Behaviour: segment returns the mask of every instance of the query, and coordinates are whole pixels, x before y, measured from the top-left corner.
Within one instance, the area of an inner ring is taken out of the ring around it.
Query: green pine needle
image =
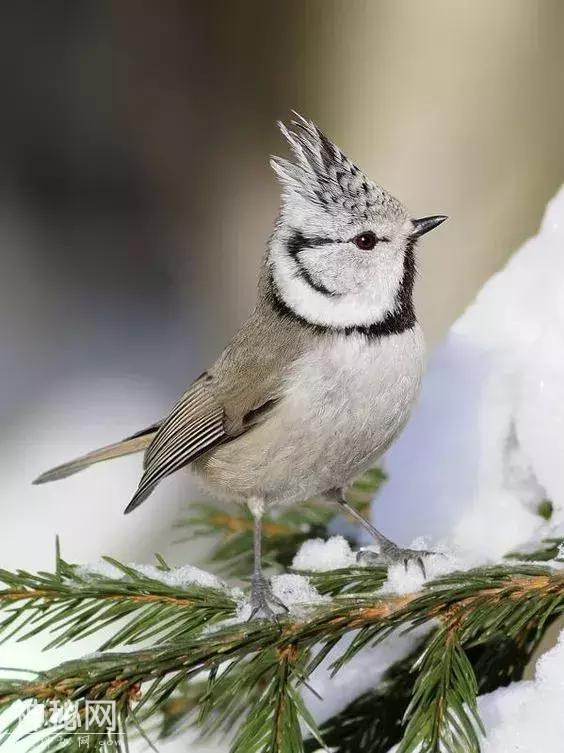
[[[72,699],[84,704],[86,699],[114,700],[118,704],[124,725],[133,713],[140,724],[154,717],[187,684],[209,673],[208,687],[193,702],[200,707],[202,720],[220,728],[247,715],[233,745],[235,753],[286,753],[302,750],[300,723],[318,735],[298,692],[319,660],[347,634],[355,636],[337,662],[337,670],[361,649],[394,631],[420,624],[435,625],[437,618],[442,628],[431,634],[414,672],[414,693],[406,714],[407,726],[401,749],[402,753],[451,751],[455,753],[476,753],[479,749],[479,721],[476,715],[477,682],[465,650],[491,646],[496,640],[519,640],[525,629],[530,636],[540,636],[548,621],[564,611],[564,572],[544,567],[520,565],[515,567],[496,567],[452,574],[429,583],[421,593],[404,596],[347,589],[327,602],[311,605],[308,619],[281,615],[279,623],[263,620],[219,626],[202,634],[198,615],[206,609],[218,623],[234,605],[221,589],[201,588],[178,601],[177,593],[167,605],[185,627],[193,617],[199,627],[137,651],[103,653],[65,663],[30,680],[0,679],[0,710],[9,708],[17,699]],[[120,566],[125,578],[103,579],[85,589],[81,580],[65,587],[61,582],[64,573],[76,574],[74,567],[61,562],[57,574],[1,573],[7,587],[0,595],[9,609],[26,593],[31,602],[46,596],[35,593],[40,584],[49,595],[48,607],[55,609],[55,621],[38,619],[32,634],[57,626],[59,598],[66,611],[69,598],[80,608],[81,598],[90,606],[91,588],[100,587],[99,593],[125,594],[127,603],[154,597],[159,601],[172,596],[159,580],[147,577],[126,566]],[[63,622],[65,640],[73,640],[78,629],[68,614]],[[98,614],[100,626],[108,624],[105,610]],[[353,584],[358,578],[357,567],[349,573]],[[133,635],[146,635],[139,624]],[[149,632],[156,628],[151,617]]]
[[[52,637],[45,648],[57,647],[86,637],[127,618],[127,622],[102,644],[101,648],[106,649],[148,641],[168,641],[197,634],[203,628],[235,614],[238,604],[228,591],[217,589],[206,589],[196,585],[171,586],[114,560],[107,560],[124,574],[120,579],[94,573],[85,574],[76,566],[68,564],[58,555],[54,574],[42,572],[34,574],[21,570],[13,573],[0,569],[0,583],[6,586],[0,590],[0,604],[6,615],[0,622],[0,640],[4,642],[17,636],[21,642],[43,632]]]
[[[413,696],[405,714],[408,724],[397,753],[411,753],[416,750],[427,753],[480,753],[479,732],[483,732],[477,712],[477,685],[472,667],[460,643],[456,628],[449,626],[438,631],[427,645],[417,666],[418,674],[414,688]]]

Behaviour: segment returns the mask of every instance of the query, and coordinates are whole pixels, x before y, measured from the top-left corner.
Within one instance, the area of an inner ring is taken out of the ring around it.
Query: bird
[[[273,157],[269,160],[281,187],[280,209],[261,264],[255,308],[214,363],[187,388],[165,418],[126,438],[45,472],[34,481],[35,485],[64,478],[99,462],[144,451],[143,472],[137,489],[124,513],[130,513],[145,501],[164,478],[187,466],[214,497],[246,504],[252,514],[254,561],[251,583],[251,614],[274,619],[284,605],[276,597],[261,565],[261,522],[265,510],[316,498],[329,501],[358,520],[377,542],[380,557],[388,564],[417,560],[424,571],[422,556],[430,553],[401,548],[388,539],[344,499],[347,486],[377,462],[405,426],[420,389],[425,357],[424,335],[415,315],[413,293],[416,271],[415,249],[420,238],[448,218],[442,214],[413,219],[399,200],[366,176],[312,121],[294,112],[290,124],[277,123],[290,148],[289,158]]]

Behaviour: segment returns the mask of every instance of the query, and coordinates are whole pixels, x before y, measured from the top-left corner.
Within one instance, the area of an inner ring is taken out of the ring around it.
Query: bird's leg
[[[247,503],[253,517],[253,543],[254,563],[251,584],[251,614],[249,620],[258,615],[276,620],[276,612],[271,608],[271,604],[281,608],[287,612],[288,608],[274,594],[268,580],[263,574],[261,549],[262,537],[262,517],[264,510],[264,504],[262,500],[254,498]]]
[[[342,490],[335,490],[326,495],[332,500],[337,502],[339,506],[355,519],[374,537],[381,551],[377,553],[367,549],[361,549],[357,554],[357,561],[372,564],[379,564],[384,563],[390,565],[402,562],[407,570],[409,561],[414,560],[420,568],[424,577],[426,577],[425,567],[423,557],[434,554],[434,552],[404,548],[399,547],[380,532],[353,507],[346,502]]]

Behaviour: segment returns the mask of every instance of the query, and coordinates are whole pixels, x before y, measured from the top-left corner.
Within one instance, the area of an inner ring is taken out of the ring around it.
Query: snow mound
[[[486,737],[482,744],[482,753],[537,753],[542,750],[548,753],[556,753],[562,750],[564,737],[564,715],[561,711],[564,707],[564,632],[562,632],[557,645],[539,659],[534,680],[517,682],[480,697],[479,702],[479,709],[486,731]]]
[[[410,423],[385,458],[389,479],[377,495],[372,511],[374,525],[398,545],[443,552],[446,556],[424,558],[428,578],[499,561],[504,556],[544,537],[564,535],[564,286],[564,187],[548,207],[538,235],[526,242],[499,273],[492,276],[433,356],[424,379],[421,397]],[[535,681],[515,684],[479,699],[489,734],[482,753],[537,753],[540,749],[554,753],[563,749],[564,640],[539,662]],[[413,648],[415,635],[392,637],[382,645],[363,651],[334,678],[329,679],[330,656],[311,678],[311,684],[324,697],[323,703],[308,695],[307,702],[318,720],[324,720],[378,682],[386,668]],[[295,569],[318,571],[350,566],[356,560],[344,538],[336,537],[324,542],[318,538],[304,543],[292,563]],[[391,567],[383,591],[405,593],[420,591],[424,578],[414,562],[405,571],[402,565]],[[538,513],[538,506],[547,498],[553,503],[553,515],[548,522]],[[342,644],[334,648],[334,658],[342,653]]]
[[[411,422],[385,458],[390,481],[382,487],[373,511],[376,526],[395,542],[405,545],[419,535],[433,543],[445,539],[451,547],[487,561],[497,560],[508,552],[546,536],[561,534],[564,530],[564,310],[564,188],[549,205],[539,233],[516,252],[504,268],[487,282],[469,309],[462,315],[432,358],[423,385],[421,397]],[[545,497],[552,501],[555,513],[548,523],[536,511]]]
[[[409,560],[407,569],[402,562],[388,568],[388,576],[380,591],[397,594],[408,594],[420,591],[426,582],[455,571],[462,571],[472,568],[476,563],[472,562],[470,558],[460,556],[442,546],[437,546],[433,551],[433,555],[423,557],[425,578],[416,560]],[[429,550],[428,542],[420,537],[411,543],[410,548],[418,550]]]
[[[326,540],[319,538],[309,540],[303,543],[293,559],[292,568],[296,570],[319,572],[348,567],[356,564],[356,556],[352,551],[347,541],[341,536],[334,536]]]
[[[192,586],[198,586],[221,589],[226,587],[215,575],[191,565],[185,565],[166,571],[150,565],[128,563],[127,566],[146,576],[171,587],[182,588]],[[98,562],[79,566],[76,571],[79,576],[85,578],[96,576],[116,579],[127,577],[119,568],[105,561]]]
[[[328,601],[328,597],[321,595],[310,582],[307,577],[299,574],[286,573],[274,576],[270,579],[273,595],[288,609],[289,613],[300,618],[306,617],[309,607]],[[222,622],[220,626],[225,626],[248,621],[251,617],[252,609],[249,595],[241,592],[237,612],[234,617]],[[284,611],[282,606],[270,603],[271,608],[277,613],[283,615]]]
[[[274,595],[278,598],[292,611],[293,607],[298,606],[321,603],[329,600],[328,597],[322,596],[314,587],[310,582],[308,578],[302,575],[288,573],[275,576],[271,579],[271,584]]]

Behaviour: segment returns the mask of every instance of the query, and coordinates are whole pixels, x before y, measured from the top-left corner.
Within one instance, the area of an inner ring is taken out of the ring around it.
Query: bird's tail
[[[49,470],[43,473],[33,481],[33,484],[40,484],[65,478],[85,469],[93,464],[142,451],[148,447],[154,437],[159,425],[155,424],[128,438],[96,450],[78,458]]]

